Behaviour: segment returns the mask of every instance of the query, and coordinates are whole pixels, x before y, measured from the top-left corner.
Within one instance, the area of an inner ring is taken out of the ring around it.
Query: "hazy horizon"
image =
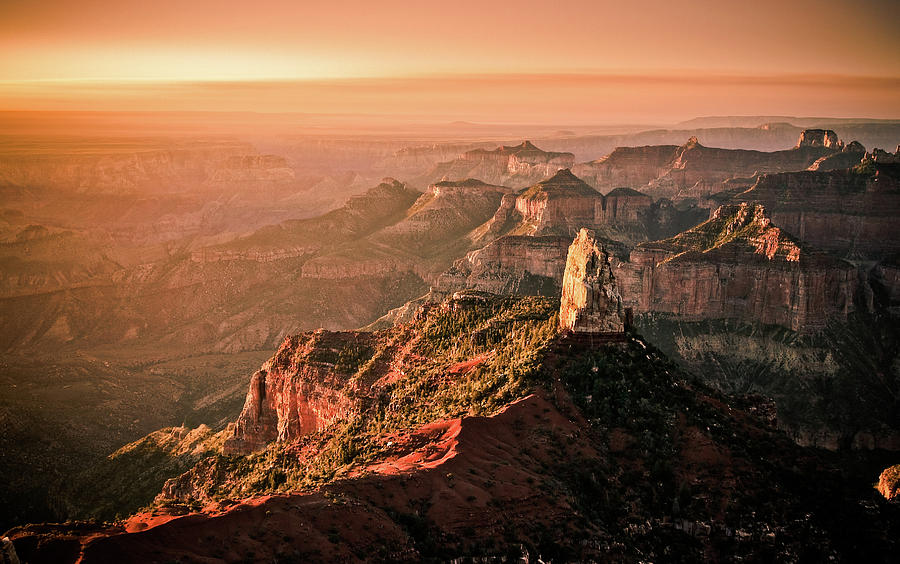
[[[0,46],[6,55],[0,62],[0,110],[241,111],[404,116],[426,120],[519,123],[667,124],[707,115],[807,115],[900,118],[900,61],[894,56],[900,49],[895,27],[900,11],[896,2],[870,0],[852,5],[804,0],[786,5],[770,0],[741,7],[704,1],[679,6],[656,0],[628,5],[574,0],[553,5],[528,1],[511,6],[465,0],[448,5],[385,2],[375,10],[362,10],[351,1],[308,6],[275,0],[255,2],[120,2],[84,1],[75,6],[60,0],[40,4],[15,2],[0,5]]]

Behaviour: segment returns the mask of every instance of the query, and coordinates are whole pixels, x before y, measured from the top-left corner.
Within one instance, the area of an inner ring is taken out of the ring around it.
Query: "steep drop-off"
[[[156,508],[111,525],[85,523],[18,527],[6,533],[20,557],[30,563],[191,560],[226,562],[235,560],[412,561],[431,559],[523,557],[571,561],[681,558],[688,560],[769,559],[859,561],[886,561],[896,547],[897,507],[876,497],[870,481],[837,470],[836,459],[801,448],[738,405],[696,383],[641,339],[595,349],[555,340],[556,305],[546,300],[499,298],[483,294],[466,294],[424,310],[413,323],[374,335],[373,362],[394,345],[406,362],[382,364],[360,396],[362,409],[345,413],[341,422],[309,435],[274,440],[263,452],[247,456],[214,454],[167,484]],[[298,359],[293,374],[301,379],[308,356]],[[358,374],[372,367],[364,361]],[[279,403],[291,404],[289,393]]]
[[[617,264],[614,269],[626,303],[638,312],[662,312],[678,314],[686,319],[736,318],[767,324],[777,324],[799,331],[820,329],[832,317],[845,318],[854,308],[854,297],[858,280],[857,270],[853,265],[804,248],[771,221],[761,205],[744,204],[720,207],[708,221],[671,239],[642,244],[633,250],[628,261]]]

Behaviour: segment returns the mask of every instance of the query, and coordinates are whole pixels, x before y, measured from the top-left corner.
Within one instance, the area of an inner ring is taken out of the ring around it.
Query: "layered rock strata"
[[[608,255],[592,231],[583,228],[569,247],[563,279],[559,322],[561,330],[592,334],[622,333],[625,329],[623,302],[616,285],[615,277],[612,272]]]
[[[565,265],[565,259],[570,239],[563,236],[503,236],[484,247],[470,252],[439,277],[433,292],[436,296],[443,296],[460,289],[467,288],[501,294],[524,294],[547,295],[558,293]]]
[[[529,234],[561,234],[570,236],[577,233],[580,228],[585,226],[596,228],[604,225],[643,228],[648,211],[654,202],[650,197],[635,190],[620,188],[612,191],[606,196],[600,194],[568,169],[563,169],[551,177],[532,186],[517,196],[515,202],[515,210],[521,218],[522,226],[519,231]]]
[[[852,169],[828,171],[802,171],[761,176],[751,188],[734,196],[732,201],[749,201],[764,205],[772,221],[805,243],[856,258],[875,259],[900,251],[900,232],[896,219],[900,213],[900,165],[870,163]]]
[[[852,264],[804,248],[771,221],[762,205],[744,204],[721,206],[708,221],[673,238],[639,245],[632,251],[628,262],[617,262],[613,269],[627,305],[634,307],[636,312],[659,312],[676,314],[685,319],[733,318],[785,326],[796,331],[809,331],[824,327],[830,317],[844,317],[854,309],[854,297],[858,283],[858,271]]]
[[[418,181],[427,183],[471,177],[479,178],[487,182],[518,187],[523,187],[554,174],[558,169],[574,167],[575,159],[573,153],[544,151],[527,141],[515,146],[502,146],[492,150],[476,149],[465,152],[453,160],[439,163]]]
[[[620,147],[601,159],[578,165],[574,171],[597,191],[606,192],[618,186],[637,188],[657,198],[663,197],[672,199],[703,198],[726,189],[728,180],[754,177],[760,174],[800,170],[814,166],[818,169],[844,168],[859,161],[865,152],[864,146],[854,141],[846,146],[829,130],[807,130],[802,132],[796,146],[792,149],[770,152],[704,147],[695,136],[681,146],[669,145],[638,147]]]
[[[367,333],[338,333],[319,330],[287,338],[272,358],[253,374],[243,409],[235,424],[233,436],[224,443],[225,453],[247,453],[259,450],[272,441],[287,442],[328,427],[338,420],[345,419],[356,406],[350,392],[352,376],[357,372],[359,359],[371,356],[370,344],[374,335]]]

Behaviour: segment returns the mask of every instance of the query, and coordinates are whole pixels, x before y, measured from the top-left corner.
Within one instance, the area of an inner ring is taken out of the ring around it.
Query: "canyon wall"
[[[852,264],[804,249],[773,223],[760,205],[741,204],[720,207],[709,221],[672,239],[638,245],[631,253],[629,262],[615,262],[614,272],[626,304],[635,308],[636,312],[662,312],[676,314],[686,319],[733,318],[785,326],[797,331],[809,331],[824,327],[829,318],[844,317],[854,309],[854,298],[858,283],[858,271]]]
[[[465,152],[452,160],[439,163],[427,173],[411,181],[416,184],[431,184],[441,181],[468,178],[477,178],[486,182],[521,188],[535,183],[553,174],[558,170],[574,166],[575,158],[572,153],[543,151],[528,141],[515,146],[501,146],[493,150],[475,149]]]
[[[764,175],[749,189],[734,196],[733,200],[757,202],[765,206],[773,222],[803,241],[824,249],[850,256],[876,259],[900,251],[900,231],[896,219],[900,213],[900,165],[871,163],[851,169],[828,171],[804,171]]]
[[[438,295],[448,295],[455,291],[466,288],[501,294],[524,294],[551,295],[557,293],[565,266],[565,259],[570,238],[562,236],[510,236],[501,237],[481,249],[470,252],[439,277],[432,293]]]
[[[859,162],[865,153],[865,148],[857,142],[846,145],[839,141],[832,130],[804,130],[795,148],[771,152],[737,149],[712,148],[701,145],[695,136],[680,146],[668,145],[618,148],[603,158],[578,165],[575,169],[576,174],[599,191],[604,192],[623,186],[639,189],[655,198],[683,199],[688,198],[701,198],[728,189],[728,180],[752,178],[764,173],[803,170],[812,166],[822,170],[846,167]]]

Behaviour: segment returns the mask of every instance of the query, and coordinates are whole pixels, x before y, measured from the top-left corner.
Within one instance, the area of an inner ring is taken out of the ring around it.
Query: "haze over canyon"
[[[387,2],[375,9],[341,1],[315,6],[284,2],[93,2],[4,3],[0,12],[0,199],[0,563],[205,562],[892,562],[900,547],[900,76],[897,3],[765,2],[748,5],[586,2],[440,5]]]

